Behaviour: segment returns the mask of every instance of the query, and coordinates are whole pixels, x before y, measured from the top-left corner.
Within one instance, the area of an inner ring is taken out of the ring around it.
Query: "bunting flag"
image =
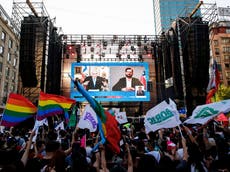
[[[75,81],[74,84],[76,85],[78,90],[86,99],[90,104],[94,111],[96,112],[98,121],[98,128],[101,138],[100,142],[98,142],[98,144],[92,149],[94,150],[98,148],[99,144],[104,144],[106,140],[107,142],[107,146],[111,148],[111,150],[117,153],[120,153],[120,149],[119,144],[121,137],[120,131],[118,127],[118,124],[114,116],[111,115],[108,111],[104,111],[103,107],[93,98],[88,94],[88,93],[78,81]],[[72,79],[71,77],[72,81],[74,81],[73,79]]]
[[[212,99],[217,91],[220,83],[220,74],[219,74],[217,62],[214,59],[213,62],[211,71],[211,75],[208,86],[207,87],[207,92],[206,101],[207,105],[208,103],[212,103]]]
[[[204,124],[211,119],[218,115],[222,113],[226,113],[230,111],[230,99],[222,101],[213,103],[198,106],[193,110],[192,115],[183,123],[194,124]]]
[[[182,123],[181,122],[179,119],[179,113],[176,108],[175,105],[175,104],[170,98],[169,104],[165,101],[162,102],[148,111],[147,112],[144,120],[144,124],[146,129],[147,134],[148,133],[151,131],[155,131],[162,128],[172,128],[177,126]]]
[[[4,110],[1,122],[1,125],[4,126],[9,127],[14,126],[30,118],[34,117],[37,111],[37,107],[31,102],[23,96],[18,94],[10,93],[10,94],[7,101],[5,110]]]
[[[59,114],[64,114],[65,116],[65,117],[67,124],[69,120],[69,116],[68,111],[72,105],[72,104],[76,103],[76,101],[72,99],[64,97],[64,96],[57,95],[51,94],[47,94],[43,92],[40,92],[37,115],[37,120],[42,120],[47,117]]]

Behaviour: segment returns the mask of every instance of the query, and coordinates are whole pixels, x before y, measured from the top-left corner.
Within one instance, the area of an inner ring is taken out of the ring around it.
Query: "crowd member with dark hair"
[[[19,143],[12,133],[4,133],[1,137],[0,166],[3,171],[26,171],[39,172],[43,171],[62,172],[82,171],[87,172],[95,171],[99,172],[116,171],[141,172],[147,171],[194,172],[199,171],[210,172],[214,172],[222,170],[230,171],[229,160],[229,139],[228,130],[220,127],[214,131],[210,129],[212,122],[207,125],[198,126],[188,125],[181,125],[179,130],[177,128],[159,129],[146,135],[143,124],[136,128],[132,135],[128,134],[132,129],[122,131],[124,144],[121,144],[121,150],[119,154],[113,152],[106,144],[100,145],[98,150],[92,151],[94,146],[98,141],[98,137],[93,138],[93,134],[98,134],[97,132],[92,134],[88,133],[87,138],[91,143],[87,145],[88,149],[83,146],[80,141],[85,133],[84,130],[76,129],[74,131],[69,130],[73,138],[69,138],[70,144],[67,144],[65,149],[61,148],[61,144],[58,140],[57,134],[54,130],[46,131],[43,137],[39,137],[35,144],[31,147],[34,132],[30,133],[26,146],[20,149],[16,149]],[[65,135],[65,131],[63,131],[63,136]],[[44,138],[44,140],[39,139]]]
[[[0,155],[1,158],[0,163],[0,171],[3,172],[18,172],[25,171],[25,167],[27,163],[29,155],[30,148],[32,144],[32,139],[36,132],[32,131],[29,137],[29,139],[26,145],[24,152],[21,158],[19,158],[19,153],[16,149],[16,143],[14,146],[10,145],[13,147],[8,147],[4,150],[1,150]]]

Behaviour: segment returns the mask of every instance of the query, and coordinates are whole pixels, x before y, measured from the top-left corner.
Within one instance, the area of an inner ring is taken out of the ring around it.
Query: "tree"
[[[228,99],[230,99],[230,88],[229,86],[227,87],[221,84],[220,84],[218,89],[216,93],[212,99],[213,102],[216,102]]]

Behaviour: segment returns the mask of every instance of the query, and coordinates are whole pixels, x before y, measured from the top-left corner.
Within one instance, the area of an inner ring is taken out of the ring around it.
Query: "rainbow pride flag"
[[[33,117],[36,113],[37,111],[37,107],[31,102],[23,96],[18,94],[10,93],[10,94],[7,101],[5,111],[4,109],[3,116],[1,121],[1,125],[4,126],[9,127],[14,126],[28,119]]]
[[[47,117],[50,116],[61,114],[64,114],[65,116],[66,121],[68,124],[69,118],[68,110],[71,108],[72,104],[76,103],[76,101],[72,99],[64,97],[64,96],[57,95],[44,93],[45,92],[40,92],[39,103],[38,103],[37,120],[42,120]]]

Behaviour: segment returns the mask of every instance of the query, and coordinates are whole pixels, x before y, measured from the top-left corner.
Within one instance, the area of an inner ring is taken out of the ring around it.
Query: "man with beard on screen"
[[[140,81],[139,79],[133,77],[133,68],[129,67],[128,66],[125,70],[125,77],[120,78],[118,82],[112,87],[112,91],[135,91],[135,86],[141,86],[143,85]]]

